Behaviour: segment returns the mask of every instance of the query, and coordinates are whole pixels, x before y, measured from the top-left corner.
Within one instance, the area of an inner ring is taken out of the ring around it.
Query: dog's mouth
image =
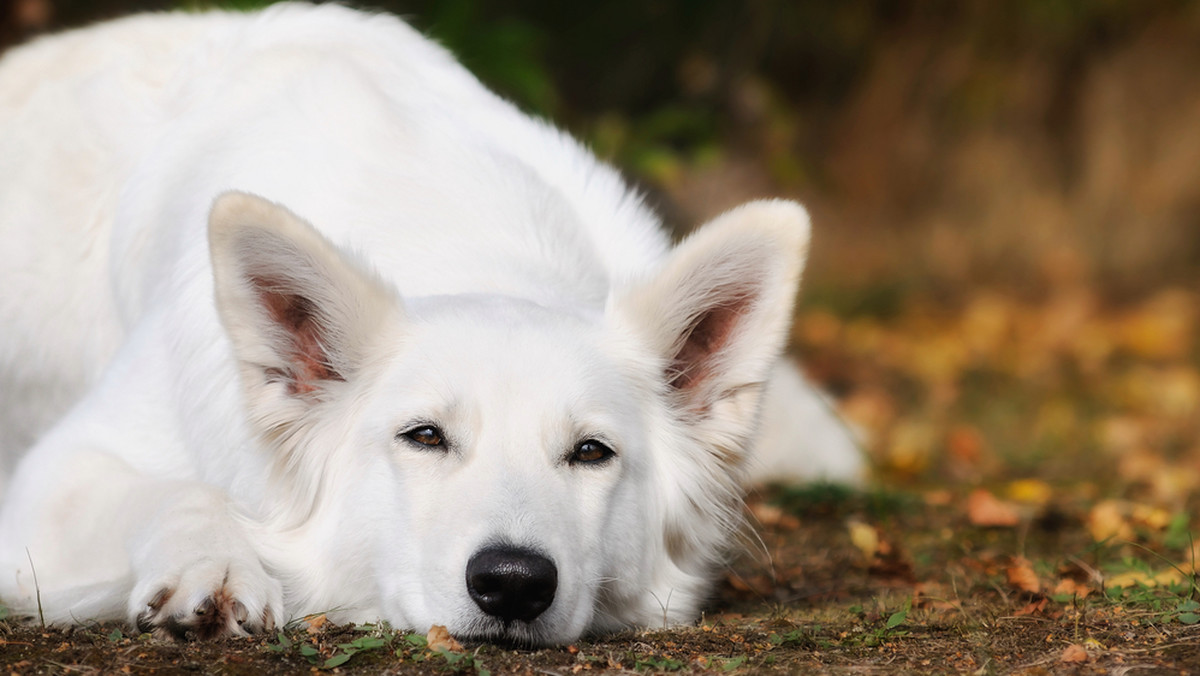
[[[511,649],[535,649],[564,643],[567,638],[552,636],[545,623],[534,621],[530,622],[520,621],[504,621],[489,617],[481,617],[473,620],[462,629],[454,633],[457,639],[464,643],[477,644],[488,643]]]

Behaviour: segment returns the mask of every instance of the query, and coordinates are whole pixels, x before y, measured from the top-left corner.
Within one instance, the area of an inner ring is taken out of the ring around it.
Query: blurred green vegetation
[[[1018,0],[1002,3],[948,0],[845,0],[838,2],[782,0],[667,0],[566,3],[537,0],[384,0],[362,5],[399,14],[443,43],[486,83],[531,112],[584,128],[603,154],[652,167],[656,156],[680,152],[704,158],[718,143],[736,135],[746,115],[744,85],[749,79],[790,108],[836,111],[855,88],[883,42],[901,26],[921,24],[934,40],[953,31],[1001,63],[1007,58],[1034,48],[1063,69],[1165,15],[1197,17],[1194,0]],[[269,0],[44,0],[51,10],[51,27],[70,26],[135,11],[177,8],[196,9],[215,7],[249,11],[273,3]],[[950,119],[988,116],[1002,103],[985,70],[964,82],[948,104]]]
[[[541,0],[384,0],[364,5],[398,14],[448,47],[487,84],[532,113],[555,119],[642,183],[673,223],[693,224],[746,199],[767,195],[793,196],[809,204],[821,226],[810,281],[835,288],[853,306],[871,306],[896,294],[1000,283],[1023,293],[1075,281],[1101,286],[1110,297],[1135,298],[1165,283],[1194,282],[1200,256],[1200,135],[1193,114],[1200,99],[1200,0],[839,0],[659,0],[564,3]],[[0,0],[0,46],[48,30],[148,9],[256,8],[265,0]],[[19,20],[16,6],[43,8]]]

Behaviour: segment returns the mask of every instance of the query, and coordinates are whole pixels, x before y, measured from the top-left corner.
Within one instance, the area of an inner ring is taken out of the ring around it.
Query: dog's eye
[[[573,465],[578,464],[600,464],[605,462],[615,456],[615,452],[604,444],[594,439],[588,439],[579,443],[574,450],[569,459],[569,463]]]
[[[442,432],[438,427],[431,425],[421,425],[405,431],[400,434],[404,438],[421,445],[436,448],[440,448],[445,446],[445,438]]]

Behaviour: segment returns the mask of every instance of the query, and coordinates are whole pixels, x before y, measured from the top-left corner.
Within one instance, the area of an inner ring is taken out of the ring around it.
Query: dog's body
[[[146,629],[199,636],[259,629],[309,611],[421,629],[440,623],[459,635],[543,643],[570,640],[583,632],[693,619],[739,512],[739,490],[766,380],[773,380],[761,448],[816,476],[851,479],[859,462],[841,428],[787,364],[778,364],[807,240],[807,217],[791,202],[759,202],[728,213],[672,251],[657,220],[612,172],[571,140],[488,93],[444,52],[395,19],[326,6],[283,5],[261,13],[140,16],[42,40],[0,59],[0,457],[9,476],[0,521],[0,601],[28,613],[38,606],[55,622],[127,617]],[[801,456],[805,426],[827,442]]]

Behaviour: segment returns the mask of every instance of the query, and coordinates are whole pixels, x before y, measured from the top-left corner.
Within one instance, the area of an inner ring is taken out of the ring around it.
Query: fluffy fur
[[[441,623],[459,636],[536,643],[568,642],[585,632],[693,620],[740,516],[740,487],[754,446],[773,472],[852,480],[860,462],[847,434],[790,366],[780,362],[809,236],[807,214],[794,202],[757,201],[722,215],[672,250],[656,218],[614,173],[569,138],[490,94],[439,48],[396,19],[332,6],[279,5],[262,12],[138,16],[36,41],[0,59],[0,455],[10,473],[0,514],[0,600],[27,613],[40,604],[54,623],[122,617],[144,629],[186,637],[249,632],[310,612],[419,629]],[[756,437],[760,407],[768,426]]]

